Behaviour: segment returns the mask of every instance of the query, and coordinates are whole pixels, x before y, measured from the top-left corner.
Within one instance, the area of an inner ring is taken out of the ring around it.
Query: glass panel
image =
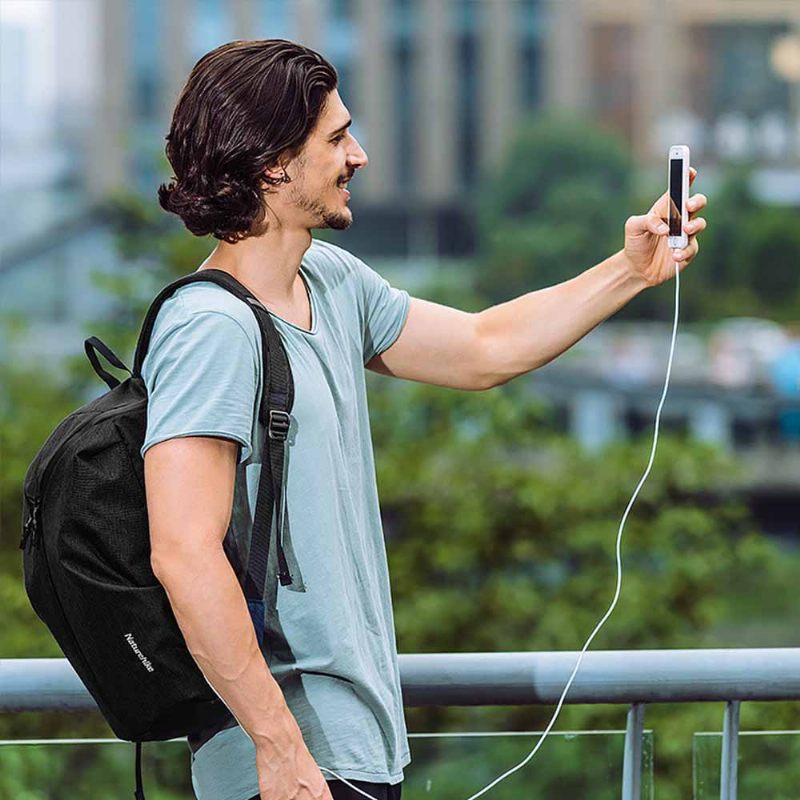
[[[65,739],[17,742],[0,741],[0,797],[18,800],[72,800],[76,798],[120,798],[133,796],[135,785],[135,744],[111,739]],[[184,738],[168,742],[144,743],[142,751],[142,768],[145,793],[148,800],[187,800],[194,797],[191,786],[189,750]]]
[[[625,731],[551,732],[539,751],[529,762],[499,783],[484,796],[493,800],[519,800],[523,798],[590,798],[594,800],[620,800]],[[540,732],[498,733],[413,734],[409,735],[413,761],[406,770],[403,786],[403,800],[427,800],[431,798],[447,798],[451,800],[465,800],[525,759],[537,743]],[[653,800],[653,731],[645,731],[643,747],[642,800]]]
[[[111,739],[72,740],[0,741],[0,796],[24,800],[71,800],[76,797],[120,797],[133,795],[135,745]],[[426,800],[432,797],[464,800],[525,759],[538,741],[539,732],[500,733],[410,734],[413,762],[405,769],[403,800]],[[496,785],[489,794],[493,800],[548,797],[591,798],[595,800],[619,800],[621,793],[624,731],[553,732],[530,762]],[[192,797],[189,754],[184,738],[167,742],[143,744],[143,779],[148,800],[185,800]],[[641,800],[653,800],[653,732],[645,731]]]
[[[738,748],[738,787],[737,800],[761,800],[766,797],[772,800],[797,800],[797,788],[800,784],[800,731],[769,731],[765,732],[740,732]],[[719,800],[722,736],[721,732],[697,732],[693,738],[693,770],[694,800]]]

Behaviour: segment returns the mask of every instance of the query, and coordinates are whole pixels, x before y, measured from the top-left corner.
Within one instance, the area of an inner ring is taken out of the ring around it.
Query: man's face
[[[366,166],[368,162],[367,154],[347,128],[352,120],[337,91],[333,90],[328,96],[326,106],[300,154],[287,167],[287,172],[292,180],[284,189],[284,198],[290,215],[307,228],[330,228],[341,230],[348,228],[354,219],[348,206],[349,192],[342,188],[343,183],[349,180],[358,168]]]

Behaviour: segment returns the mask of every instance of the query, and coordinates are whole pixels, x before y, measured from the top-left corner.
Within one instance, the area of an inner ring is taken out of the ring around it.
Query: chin
[[[338,230],[344,230],[350,227],[353,221],[352,214],[348,208],[344,212],[338,211],[328,212],[323,215],[323,219],[320,228],[328,228]]]

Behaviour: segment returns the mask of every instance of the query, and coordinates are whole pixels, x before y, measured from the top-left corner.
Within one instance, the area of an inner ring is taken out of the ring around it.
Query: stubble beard
[[[312,227],[317,228],[331,228],[338,231],[342,231],[350,227],[353,223],[353,215],[347,211],[332,210],[318,199],[310,197],[303,193],[303,186],[296,186],[292,192],[292,202],[299,208],[309,213],[318,222]]]
[[[317,199],[313,199],[306,196],[301,191],[297,191],[292,198],[296,206],[309,213],[316,220],[320,221],[312,227],[317,228],[329,228],[337,230],[344,230],[350,227],[353,221],[352,214],[349,213],[331,209]]]

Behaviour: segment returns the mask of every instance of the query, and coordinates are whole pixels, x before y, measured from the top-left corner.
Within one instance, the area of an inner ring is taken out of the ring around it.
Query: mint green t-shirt
[[[394,287],[359,259],[338,246],[314,239],[299,267],[311,300],[311,332],[271,315],[284,344],[294,379],[295,397],[287,446],[287,515],[284,531],[284,548],[294,584],[282,587],[277,580],[275,518],[265,599],[267,608],[263,654],[316,762],[349,779],[397,784],[410,760],[400,686],[389,579],[376,482],[365,383],[365,363],[395,342],[408,315],[409,293]],[[224,542],[224,550],[241,581],[246,567],[266,433],[258,418],[262,389],[261,334],[252,309],[218,285],[203,282],[182,287],[159,309],[142,374],[149,393],[147,430],[141,454],[155,443],[178,436],[221,436],[240,443],[231,520]],[[231,715],[226,727],[190,735],[192,781],[198,800],[243,800],[259,793],[253,742]]]

